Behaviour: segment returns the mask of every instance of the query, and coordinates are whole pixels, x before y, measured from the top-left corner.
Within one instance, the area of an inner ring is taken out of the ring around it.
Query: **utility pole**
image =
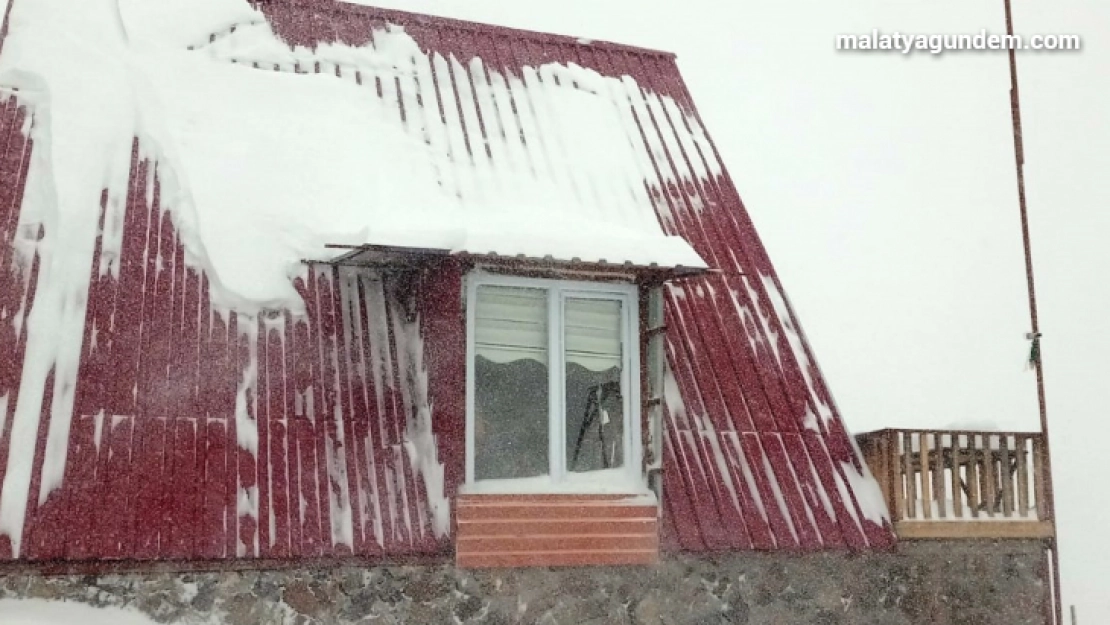
[[[1036,297],[1024,176],[1024,155],[1015,47],[1011,44],[1008,49],[1011,84],[1010,94],[1020,216],[1024,249],[1031,331],[1028,337],[1031,342],[1030,360],[1035,372],[1042,439],[1044,443],[1043,466],[1048,476],[1044,501],[1044,511],[1037,511],[1056,528],[1054,496],[1052,485],[1051,454],[1043,369],[1043,351],[1040,344],[1040,333]],[[1055,535],[1047,541],[1052,572],[1054,624],[1061,625],[1063,621],[1058,550],[1058,543]],[[1004,0],[1007,33],[1012,43],[1014,33],[1011,0]]]

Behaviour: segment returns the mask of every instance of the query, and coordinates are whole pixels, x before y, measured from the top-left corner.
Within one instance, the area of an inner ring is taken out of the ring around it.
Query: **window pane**
[[[547,296],[546,290],[482,285],[477,292],[475,323],[475,480],[532,477],[549,474],[548,398],[549,394]]]
[[[622,319],[622,306],[620,301],[611,300],[567,298],[564,309],[564,332],[566,371],[566,430],[567,468],[574,473],[621,467],[624,462],[624,416],[623,411],[621,323]]]

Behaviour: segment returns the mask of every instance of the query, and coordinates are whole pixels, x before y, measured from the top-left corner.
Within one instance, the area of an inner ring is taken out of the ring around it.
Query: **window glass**
[[[503,479],[541,476],[549,473],[549,395],[547,290],[539,289],[481,285],[477,290],[474,354],[475,382],[474,461],[475,479]]]
[[[564,305],[566,468],[571,472],[585,472],[622,467],[624,463],[624,420],[622,378],[622,306],[619,300],[567,298]]]

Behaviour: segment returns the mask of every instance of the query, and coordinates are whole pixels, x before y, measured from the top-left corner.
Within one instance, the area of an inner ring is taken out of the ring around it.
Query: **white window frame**
[[[608,283],[514,276],[490,273],[479,269],[467,275],[466,302],[466,480],[463,493],[600,493],[645,494],[650,492],[642,468],[639,315],[638,286],[630,283]],[[480,286],[504,286],[547,290],[549,397],[549,475],[537,477],[475,480],[475,315],[477,291]],[[578,473],[567,471],[566,464],[565,353],[563,319],[564,301],[569,298],[620,300],[622,307],[621,333],[622,347],[622,369],[621,376],[624,425],[624,462],[620,468]]]

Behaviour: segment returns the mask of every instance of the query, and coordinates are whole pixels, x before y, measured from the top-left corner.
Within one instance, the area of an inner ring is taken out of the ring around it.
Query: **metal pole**
[[[1037,349],[1034,367],[1036,378],[1040,423],[1044,446],[1043,467],[1047,476],[1044,503],[1046,520],[1051,520],[1055,526],[1054,494],[1052,485],[1051,456],[1043,368],[1043,351],[1038,344],[1040,335],[1036,296],[1024,176],[1024,155],[1015,47],[1011,45],[1008,50],[1011,85],[1010,93],[1020,215],[1024,250],[1031,329],[1030,339]],[[1051,557],[1054,592],[1053,611],[1056,623],[1061,625],[1063,617],[1060,589],[1059,559],[1055,535],[1048,541]],[[1012,41],[1014,35],[1011,0],[1004,0],[1007,33]]]
[[[1076,607],[1073,603],[1070,607],[1071,619],[1071,625],[1077,625]]]

